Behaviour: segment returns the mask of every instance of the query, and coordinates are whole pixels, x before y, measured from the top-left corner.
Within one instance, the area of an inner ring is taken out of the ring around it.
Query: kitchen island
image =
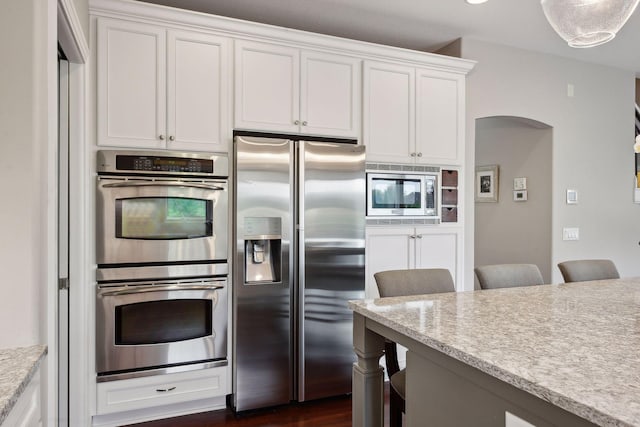
[[[358,359],[353,370],[353,426],[358,427],[382,427],[383,399],[383,373],[379,363],[385,337],[408,347],[405,426],[552,426],[640,426],[640,278],[636,278],[453,293],[356,301],[349,302],[354,314],[354,346]]]

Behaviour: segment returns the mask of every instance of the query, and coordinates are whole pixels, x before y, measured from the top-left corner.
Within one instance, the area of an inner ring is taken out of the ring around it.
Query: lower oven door
[[[96,368],[99,375],[122,373],[140,370],[145,370],[227,359],[227,279],[213,279],[207,281],[139,283],[138,284],[98,285],[96,311]]]

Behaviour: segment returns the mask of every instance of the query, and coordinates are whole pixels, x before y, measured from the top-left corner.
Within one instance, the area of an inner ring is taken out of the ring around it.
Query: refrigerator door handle
[[[297,277],[296,275],[297,287],[296,289],[298,313],[297,320],[298,325],[297,334],[298,348],[297,361],[297,393],[299,402],[305,401],[305,345],[305,272],[306,268],[305,251],[305,223],[304,219],[305,205],[305,142],[299,141],[296,144],[298,157],[297,162],[296,187],[297,199],[296,220],[297,228],[298,260]]]

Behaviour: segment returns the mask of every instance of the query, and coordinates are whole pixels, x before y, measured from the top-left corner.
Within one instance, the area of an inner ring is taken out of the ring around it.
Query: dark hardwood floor
[[[351,396],[346,396],[309,402],[299,403],[235,415],[230,409],[209,412],[131,425],[127,427],[217,427],[221,426],[230,427],[351,427]],[[385,386],[385,415],[388,414],[388,382]],[[385,426],[388,426],[388,419],[385,419]]]

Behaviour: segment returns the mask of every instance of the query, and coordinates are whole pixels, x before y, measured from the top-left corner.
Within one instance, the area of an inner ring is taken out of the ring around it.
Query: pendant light
[[[607,42],[614,38],[616,34],[633,13],[640,0],[541,0],[542,8],[547,19],[553,28],[571,47],[578,48],[594,47]]]

